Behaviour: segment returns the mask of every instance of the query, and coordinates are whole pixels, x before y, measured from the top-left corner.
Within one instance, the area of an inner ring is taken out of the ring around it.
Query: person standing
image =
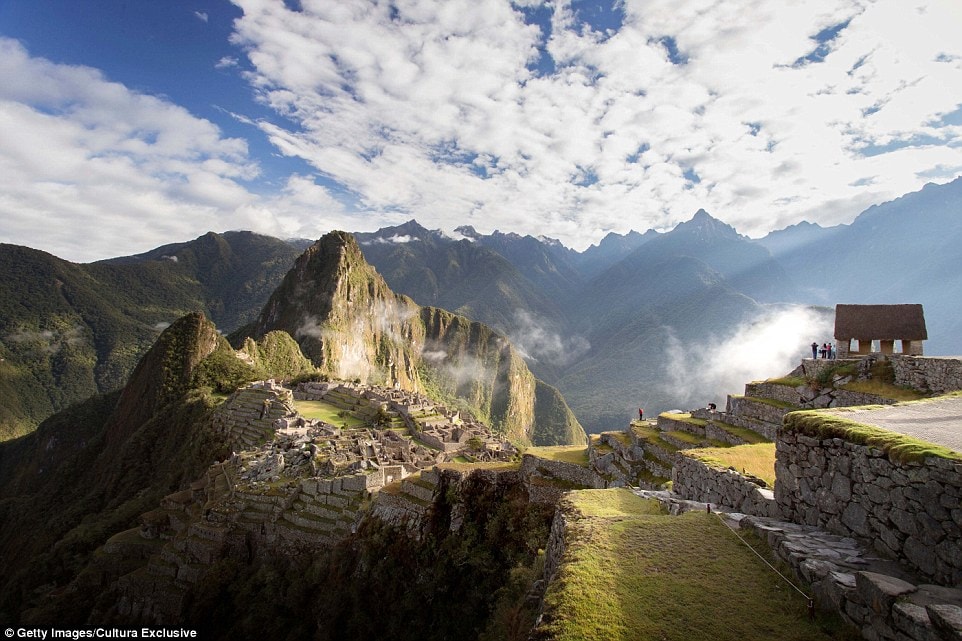
[[[644,419],[643,413],[643,409],[639,407],[638,411],[639,417],[639,421],[643,421]]]
[[[811,344],[812,354],[812,358],[815,359],[817,358],[818,345],[816,341]]]

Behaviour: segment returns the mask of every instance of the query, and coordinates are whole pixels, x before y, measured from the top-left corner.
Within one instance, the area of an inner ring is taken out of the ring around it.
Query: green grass
[[[668,431],[663,434],[688,445],[699,445],[704,444],[704,440],[701,438],[688,432],[680,431]]]
[[[771,442],[763,436],[747,428],[737,426],[727,423],[719,421],[713,421],[713,424],[724,431],[745,441],[750,444],[763,443]]]
[[[809,382],[806,378],[797,376],[786,376],[784,377],[767,379],[767,380],[763,382],[778,385],[787,386],[793,388],[805,385],[809,385]]]
[[[926,395],[914,389],[900,387],[888,382],[874,379],[869,380],[853,381],[840,387],[845,390],[869,394],[898,401],[910,401],[924,399]]]
[[[659,416],[686,423],[701,427],[707,425],[708,421],[704,419],[693,418],[690,413],[676,414],[668,414],[666,413]]]
[[[774,467],[775,463],[775,443],[761,443],[733,447],[707,448],[688,450],[686,454],[709,464],[713,464],[725,468],[733,467],[737,471],[753,475],[764,480],[770,487],[774,487],[775,479]]]
[[[677,452],[679,448],[661,438],[662,432],[658,429],[650,425],[642,425],[632,424],[631,428],[635,435],[642,441],[646,441],[661,448],[669,453]]]
[[[524,453],[548,460],[564,462],[575,464],[585,467],[589,465],[587,448],[584,446],[576,445],[574,446],[538,446],[528,448]]]
[[[806,601],[760,562],[716,516],[697,512],[676,516],[663,515],[657,503],[640,499],[626,490],[585,490],[572,492],[568,499],[578,512],[569,522],[568,547],[557,578],[548,589],[542,637],[560,641],[675,641],[702,639],[741,641],[803,641],[836,638],[808,620]],[[840,638],[856,639],[854,634]]]
[[[786,402],[773,399],[764,398],[758,397],[747,397],[751,400],[782,409],[793,409],[797,407],[797,406],[791,403]]]
[[[615,432],[609,432],[605,433],[608,434],[617,440],[623,445],[627,447],[631,447],[631,437],[627,432],[623,431],[617,431]]]
[[[962,461],[962,453],[912,437],[816,410],[807,410],[789,413],[785,418],[784,429],[822,439],[839,438],[849,442],[878,448],[884,451],[891,460],[897,462],[920,462],[929,456]],[[846,411],[845,408],[835,411]]]
[[[438,464],[436,467],[440,469],[446,469],[464,472],[469,472],[475,470],[487,470],[506,471],[519,470],[521,465],[521,461],[509,461],[469,462],[460,462],[455,459],[455,461]]]
[[[299,414],[305,418],[310,419],[316,419],[339,427],[346,425],[350,428],[367,426],[366,422],[349,413],[342,417],[337,415],[344,410],[323,401],[295,401],[295,406]]]

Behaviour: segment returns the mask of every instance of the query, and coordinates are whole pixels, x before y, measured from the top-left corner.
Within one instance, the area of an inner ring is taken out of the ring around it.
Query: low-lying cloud
[[[664,328],[668,332],[663,392],[677,402],[680,410],[706,406],[708,402],[714,402],[723,408],[727,394],[741,394],[746,382],[784,375],[796,367],[802,358],[811,356],[810,345],[813,341],[819,344],[833,340],[833,313],[809,307],[792,306],[771,310],[723,335],[709,337],[703,342],[696,344],[685,344],[678,339],[669,327]]]
[[[5,336],[4,339],[8,342],[43,354],[50,355],[57,353],[65,346],[75,347],[85,343],[84,330],[80,325],[74,325],[62,330],[36,330],[21,328]]]
[[[568,365],[585,354],[590,348],[590,342],[581,335],[564,336],[551,328],[551,324],[536,315],[524,310],[516,310],[513,319],[513,326],[509,334],[510,341],[528,361],[543,362],[556,366]]]

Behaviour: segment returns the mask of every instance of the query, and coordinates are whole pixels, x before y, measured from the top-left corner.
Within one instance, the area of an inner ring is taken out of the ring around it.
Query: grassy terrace
[[[624,489],[575,491],[568,496],[580,515],[571,519],[568,548],[557,581],[553,582],[546,597],[545,637],[558,641],[608,640],[617,641],[641,640],[676,641],[699,639],[740,641],[857,639],[857,634],[846,631],[833,635],[825,621],[809,622],[806,601],[777,577],[734,537],[733,533],[715,516],[698,512],[675,516],[662,515],[658,503],[641,499]]]
[[[366,422],[354,416],[349,413],[342,417],[337,415],[344,410],[323,401],[295,401],[295,406],[298,413],[305,418],[310,419],[317,419],[339,427],[345,425],[350,428],[367,426]]]
[[[664,413],[659,416],[664,418],[687,423],[696,426],[703,427],[707,425],[708,421],[703,419],[693,418],[690,413],[683,413],[679,414],[675,413]]]
[[[959,461],[962,461],[962,453],[926,441],[873,426],[860,423],[841,416],[823,413],[819,410],[807,410],[790,413],[786,418],[785,429],[822,439],[839,438],[852,443],[879,448],[885,452],[890,459],[896,462],[919,462],[928,457],[936,457]],[[845,412],[847,408],[839,408],[837,412]]]
[[[524,453],[548,460],[564,462],[576,464],[585,467],[589,464],[587,448],[584,446],[540,446],[527,448]]]
[[[715,426],[745,441],[750,444],[767,443],[771,443],[768,439],[749,429],[737,426],[727,423],[719,421],[712,421]]]
[[[642,424],[632,423],[631,428],[634,434],[641,440],[648,441],[670,453],[677,452],[679,448],[661,438],[662,432],[655,427],[647,424]]]
[[[487,470],[506,471],[519,470],[521,465],[521,461],[510,461],[504,462],[500,461],[478,462],[460,462],[456,461],[437,464],[438,469],[446,469],[464,472],[469,472],[475,470]]]
[[[926,395],[914,389],[899,387],[890,383],[878,380],[865,380],[863,381],[854,381],[842,386],[841,389],[856,392],[864,393],[898,401],[910,401],[922,399],[926,397]]]
[[[690,450],[685,453],[707,463],[726,468],[733,467],[736,471],[748,473],[766,481],[769,487],[774,487],[775,479],[774,467],[775,463],[775,443],[760,443],[733,447],[705,448]]]

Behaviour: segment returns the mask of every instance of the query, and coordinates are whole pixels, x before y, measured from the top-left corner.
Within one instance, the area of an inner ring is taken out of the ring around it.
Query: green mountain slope
[[[49,418],[36,431],[17,439],[0,444],[0,521],[16,526],[0,528],[0,555],[5,571],[0,587],[0,617],[29,608],[35,587],[68,581],[83,565],[87,555],[117,531],[130,527],[140,513],[154,506],[161,497],[195,478],[213,461],[228,454],[207,420],[214,403],[210,395],[193,387],[192,380],[207,357],[230,348],[211,323],[199,314],[191,314],[175,322],[161,336],[140,362],[124,390],[91,398]]]
[[[136,363],[167,325],[190,311],[203,311],[228,330],[251,320],[296,257],[296,250],[279,240],[246,232],[233,232],[221,235],[211,233],[188,243],[166,246],[143,255],[89,264],[74,264],[37,250],[11,245],[0,246],[0,352],[0,440],[28,432],[47,416],[87,397],[120,388]]]

